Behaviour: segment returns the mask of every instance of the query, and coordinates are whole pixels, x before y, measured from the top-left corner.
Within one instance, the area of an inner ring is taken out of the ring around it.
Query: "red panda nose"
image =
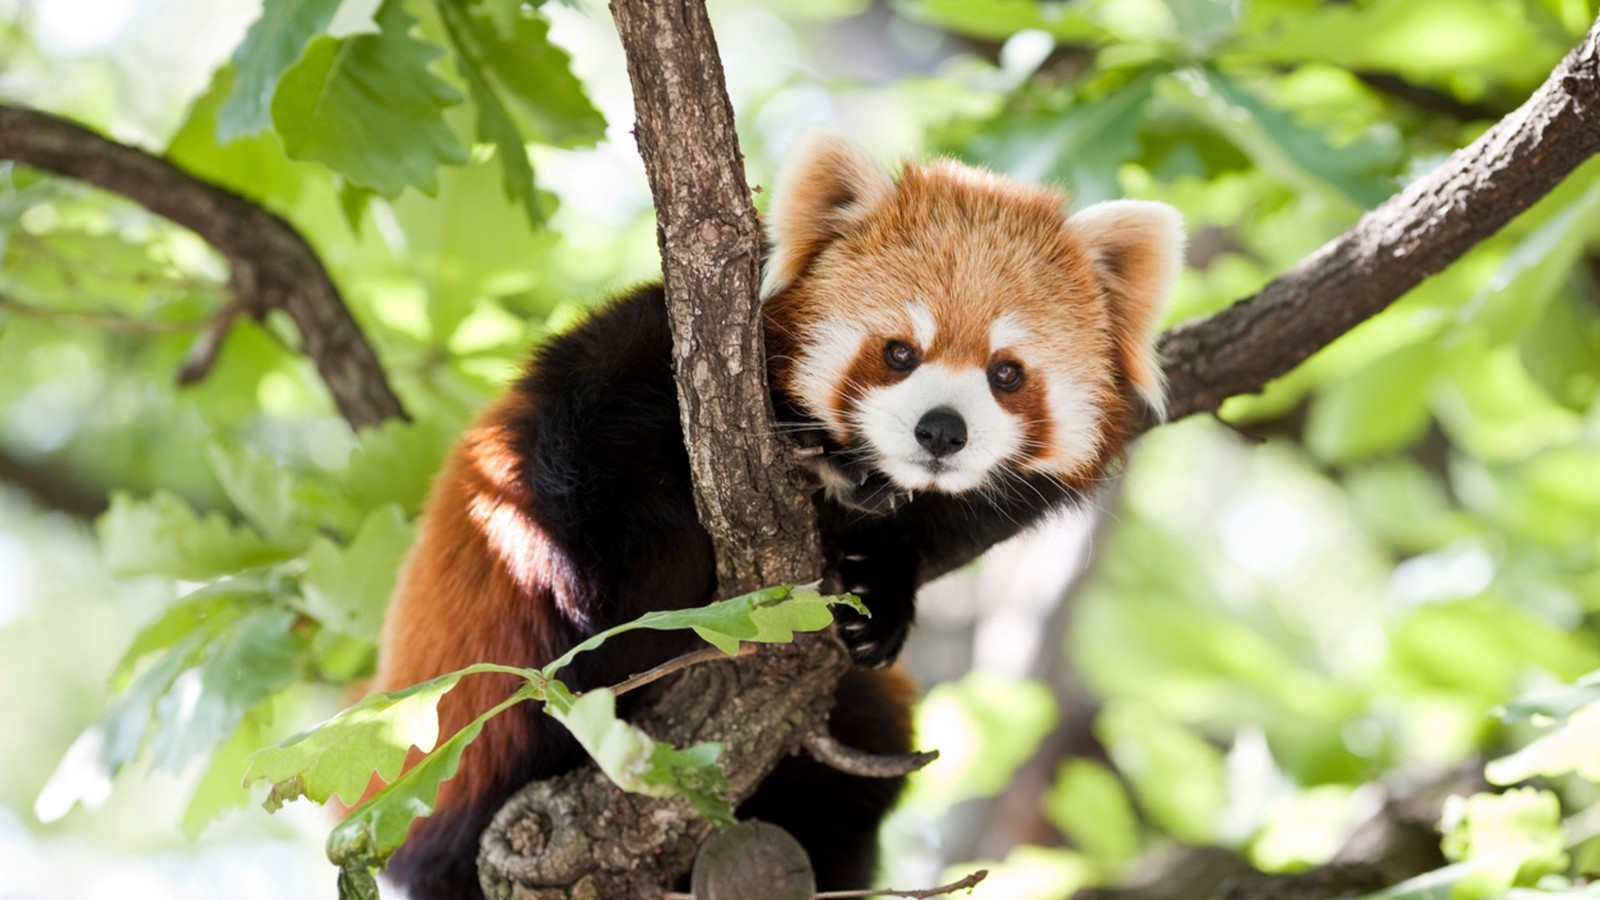
[[[915,426],[914,433],[919,444],[936,458],[948,456],[960,451],[967,444],[967,430],[964,420],[956,411],[948,407],[938,407],[926,413]]]

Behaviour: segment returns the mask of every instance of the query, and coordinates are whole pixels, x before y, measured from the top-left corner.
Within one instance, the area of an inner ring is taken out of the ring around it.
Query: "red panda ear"
[[[807,132],[780,170],[773,191],[766,218],[771,250],[763,280],[762,297],[770,297],[790,284],[824,248],[891,198],[896,187],[888,172],[861,147],[837,135],[824,131]]]
[[[1155,351],[1155,330],[1163,315],[1182,262],[1185,238],[1181,214],[1169,205],[1152,201],[1118,200],[1098,203],[1067,217],[1067,228],[1089,255],[1098,280],[1109,301],[1119,358],[1136,390],[1158,417],[1165,418],[1165,385],[1160,362]]]

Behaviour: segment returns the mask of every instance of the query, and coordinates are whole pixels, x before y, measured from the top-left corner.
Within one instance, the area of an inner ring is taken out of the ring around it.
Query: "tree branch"
[[[625,51],[637,114],[635,133],[654,196],[665,287],[674,338],[674,361],[682,423],[689,450],[699,517],[716,544],[720,593],[729,596],[783,581],[812,581],[822,572],[815,518],[807,493],[784,477],[788,467],[770,427],[770,398],[765,372],[765,345],[759,315],[761,236],[748,188],[719,56],[704,4],[698,0],[613,0],[611,7]]]
[[[1374,315],[1526,210],[1600,149],[1600,25],[1600,20],[1523,105],[1433,171],[1361,218],[1350,230],[1328,243],[1254,295],[1206,319],[1182,325],[1165,334],[1160,344],[1170,390],[1169,409],[1172,419],[1217,409],[1226,398],[1258,391],[1361,322]]]
[[[791,466],[773,434],[758,293],[761,243],[718,53],[703,0],[613,0],[611,7],[627,59],[637,115],[635,133],[655,199],[664,282],[674,341],[674,369],[699,518],[715,544],[719,593],[729,595],[775,583],[815,581],[822,569],[816,517],[807,491],[786,477]],[[591,767],[555,781],[532,784],[507,803],[484,836],[479,868],[487,895],[527,898],[656,896],[689,866],[711,826],[680,801],[625,795]],[[776,764],[824,726],[839,679],[849,664],[842,647],[831,635],[816,635],[790,646],[772,645],[749,657],[687,669],[635,719],[648,732],[682,747],[702,740],[718,740],[735,802],[748,798]]]
[[[275,308],[284,311],[301,331],[304,352],[313,360],[343,416],[357,429],[405,414],[373,352],[314,251],[288,222],[239,196],[191,176],[164,159],[108,139],[77,124],[43,112],[0,104],[0,157],[76,179],[124,197],[197,234],[230,261],[232,294],[256,318]]]

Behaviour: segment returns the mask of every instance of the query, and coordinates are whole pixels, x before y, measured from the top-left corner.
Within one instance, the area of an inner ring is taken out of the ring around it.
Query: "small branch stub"
[[[813,758],[841,772],[864,777],[881,778],[901,777],[924,768],[940,756],[937,750],[898,755],[881,755],[869,753],[842,744],[825,731],[818,729],[804,739],[802,746]]]
[[[0,104],[0,157],[73,178],[130,200],[203,238],[230,262],[230,287],[241,310],[258,318],[271,309],[282,309],[300,331],[304,352],[316,365],[342,415],[356,429],[406,416],[374,353],[321,262],[304,238],[286,221],[246,199],[186,173],[165,159],[108,139],[80,125],[43,112]],[[210,366],[231,314],[217,319],[218,329],[203,339],[182,376],[191,380]]]
[[[749,821],[717,831],[703,844],[696,858],[691,879],[691,900],[747,900],[758,897],[768,900],[813,900],[816,890],[814,873],[804,848],[784,829],[766,822]]]

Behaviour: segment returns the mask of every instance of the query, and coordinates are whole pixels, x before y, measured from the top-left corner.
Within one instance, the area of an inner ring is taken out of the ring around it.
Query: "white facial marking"
[[[1009,347],[1016,347],[1024,343],[1030,336],[1030,332],[1015,313],[1008,312],[996,318],[989,328],[990,353]]]
[[[1046,377],[1047,403],[1054,428],[1052,442],[1054,453],[1040,461],[1044,465],[1038,467],[1071,473],[1092,462],[1097,457],[1102,437],[1101,421],[1102,411],[1090,390],[1077,377],[1064,373],[1056,373]]]
[[[857,406],[856,421],[864,438],[877,455],[877,467],[900,487],[911,490],[931,489],[957,494],[978,487],[1004,462],[1018,453],[1024,435],[1016,417],[1001,407],[992,395],[985,372],[975,367],[952,368],[938,364],[923,364],[900,383],[868,392]],[[965,421],[968,442],[961,450],[938,459],[920,445],[915,435],[916,424],[927,413],[942,406],[953,410]]]
[[[912,323],[913,335],[920,349],[925,352],[931,347],[937,334],[937,324],[931,312],[921,303],[912,302],[907,305],[906,310]]]
[[[841,382],[842,375],[850,370],[865,338],[865,332],[857,326],[836,319],[821,322],[802,340],[803,352],[794,367],[796,392],[809,413],[828,423],[834,423],[833,398],[849,388]]]

